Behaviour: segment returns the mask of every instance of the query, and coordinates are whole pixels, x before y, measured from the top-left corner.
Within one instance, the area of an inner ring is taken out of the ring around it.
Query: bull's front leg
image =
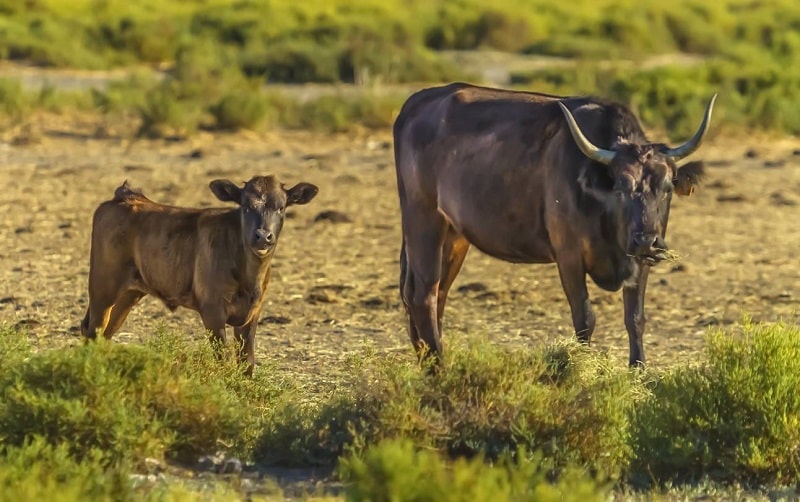
[[[559,276],[570,306],[573,324],[577,338],[579,342],[588,344],[591,340],[592,335],[595,328],[595,316],[592,309],[586,284],[586,272],[581,258],[576,256],[572,259],[558,259]]]
[[[237,345],[238,362],[242,363],[247,362],[247,366],[245,370],[245,375],[249,377],[253,374],[255,362],[254,349],[254,345],[257,320],[254,320],[249,323],[242,326],[234,328],[234,335]]]
[[[643,367],[645,364],[645,357],[643,347],[643,338],[646,322],[644,303],[647,282],[650,266],[642,265],[639,269],[635,284],[629,287],[623,287],[624,317],[625,324],[629,339],[629,365],[632,367]]]

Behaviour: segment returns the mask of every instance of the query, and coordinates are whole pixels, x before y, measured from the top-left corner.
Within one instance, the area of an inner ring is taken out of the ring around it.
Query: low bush
[[[450,460],[433,451],[417,448],[408,440],[383,441],[360,456],[345,458],[340,467],[341,477],[348,482],[345,495],[347,500],[380,502],[385,501],[542,501],[582,502],[607,500],[609,490],[578,469],[572,469],[562,474],[556,483],[549,480],[547,462],[540,456],[529,456],[522,452],[502,457],[494,464],[487,464],[481,456],[470,459]]]
[[[220,443],[232,444],[241,437],[245,426],[242,407],[219,381],[202,381],[189,375],[193,368],[177,365],[167,356],[142,347],[100,342],[63,351],[50,351],[25,357],[17,355],[6,358],[0,375],[0,443],[5,447],[21,447],[36,437],[52,445],[67,445],[68,451],[78,462],[91,456],[94,451],[102,451],[109,465],[125,461],[139,466],[147,456],[182,461],[194,461],[198,455],[216,451]],[[3,344],[19,351],[20,343],[12,340],[19,335],[3,333]],[[213,364],[210,359],[203,364],[208,367]]]
[[[796,481],[800,475],[800,335],[798,327],[779,324],[765,325],[744,322],[741,338],[718,330],[710,334],[703,364],[692,367],[678,367],[656,380],[650,395],[636,407],[633,434],[636,451],[635,472],[639,473],[641,481],[696,481],[706,476],[723,481],[780,483]]]
[[[373,361],[351,372],[359,377],[325,403],[286,404],[271,421],[263,441],[264,445],[286,445],[276,449],[289,453],[288,461],[303,462],[311,458],[320,463],[332,462],[346,450],[356,451],[385,439],[408,438],[418,445],[458,456],[485,455],[492,460],[521,448],[531,451],[541,451],[557,469],[567,465],[582,465],[603,476],[618,477],[626,470],[632,453],[629,443],[627,413],[636,399],[636,376],[612,370],[605,358],[596,356],[575,344],[558,345],[542,351],[511,351],[483,343],[462,347],[453,347],[440,374],[432,377],[421,371],[413,363],[394,361]]]

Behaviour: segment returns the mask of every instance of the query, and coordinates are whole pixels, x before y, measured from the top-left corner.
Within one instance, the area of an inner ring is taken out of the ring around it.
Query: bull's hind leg
[[[451,226],[449,226],[444,242],[442,250],[442,258],[441,275],[438,290],[437,318],[440,337],[442,333],[442,320],[449,291],[458,274],[460,271],[470,246],[466,238],[460,234]]]
[[[441,357],[442,347],[439,330],[438,317],[438,291],[441,274],[443,245],[447,227],[445,220],[437,211],[430,211],[423,208],[405,208],[403,225],[405,249],[405,279],[402,283],[403,302],[409,315],[410,336],[419,355]]]
[[[411,313],[411,305],[409,299],[413,297],[414,292],[413,283],[413,276],[408,266],[408,262],[406,252],[406,243],[404,238],[401,245],[400,262],[400,278],[399,282],[400,296],[406,313],[408,334],[414,347],[417,348],[421,346],[421,340]]]

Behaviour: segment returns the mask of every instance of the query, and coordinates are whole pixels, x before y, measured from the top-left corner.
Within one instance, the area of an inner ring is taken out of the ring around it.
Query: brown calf
[[[144,296],[151,294],[161,299],[171,311],[180,306],[199,311],[205,327],[220,349],[225,342],[226,325],[233,326],[240,361],[248,361],[247,374],[251,376],[254,365],[254,336],[270,274],[270,264],[284,220],[286,206],[306,204],[318,193],[318,187],[308,183],[300,183],[287,190],[272,176],[255,176],[241,188],[226,179],[210,182],[210,189],[219,200],[239,204],[237,209],[216,208],[198,209],[168,206],[151,201],[139,191],[131,189],[126,182],[116,190],[113,199],[102,203],[95,212],[93,222],[89,279],[89,307],[80,329],[86,339],[94,339],[99,329],[107,339],[118,330],[133,306]]]

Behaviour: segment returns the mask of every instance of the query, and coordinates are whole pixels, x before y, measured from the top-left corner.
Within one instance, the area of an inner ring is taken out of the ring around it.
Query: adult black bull
[[[644,300],[649,268],[670,256],[665,240],[672,194],[690,195],[704,171],[700,161],[678,168],[675,162],[698,149],[707,131],[716,94],[710,101],[698,131],[684,144],[675,148],[649,142],[633,112],[620,104],[587,97],[565,97],[487,88],[460,83],[418,91],[406,101],[394,125],[394,144],[403,233],[400,285],[411,340],[419,354],[442,355],[441,323],[448,292],[471,245],[496,258],[517,263],[556,263],[578,340],[589,343],[596,323],[585,282],[587,273],[599,287],[611,291],[623,290],[624,316],[630,344],[629,365],[645,364],[642,337],[645,327]]]

